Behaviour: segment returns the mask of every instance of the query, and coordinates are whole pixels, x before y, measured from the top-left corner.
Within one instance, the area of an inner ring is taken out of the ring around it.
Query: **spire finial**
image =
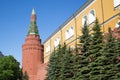
[[[32,10],[32,15],[36,14],[35,13],[34,7]]]
[[[29,29],[28,34],[28,35],[31,34],[39,35],[37,25],[36,20],[36,16],[34,8],[32,10],[31,20]]]

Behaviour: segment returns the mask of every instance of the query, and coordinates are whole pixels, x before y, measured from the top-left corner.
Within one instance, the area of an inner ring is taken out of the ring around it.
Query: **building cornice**
[[[51,37],[64,27],[66,25],[73,19],[80,13],[87,7],[94,1],[96,0],[88,0],[87,2],[82,5],[84,6],[82,6],[74,13],[73,14],[73,15],[68,18],[61,26],[58,26],[60,27],[56,29],[55,32],[52,33],[43,43],[43,44],[46,43],[50,38],[51,40]]]

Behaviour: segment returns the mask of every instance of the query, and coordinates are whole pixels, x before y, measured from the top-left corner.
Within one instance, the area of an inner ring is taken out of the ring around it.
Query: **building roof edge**
[[[88,1],[84,3],[76,12],[71,15],[73,16],[71,16],[62,24],[49,36],[43,43],[43,44],[47,42],[50,38],[60,30],[69,22],[74,18],[83,10],[91,3],[95,0],[86,0]]]

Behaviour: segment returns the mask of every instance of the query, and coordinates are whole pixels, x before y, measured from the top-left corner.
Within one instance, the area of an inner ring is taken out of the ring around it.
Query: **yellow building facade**
[[[70,17],[70,18],[65,21],[54,33],[50,36],[48,38],[44,43],[44,63],[48,62],[50,55],[53,51],[55,47],[56,47],[60,44],[66,43],[70,48],[75,48],[75,45],[79,43],[78,37],[81,35],[81,30],[83,26],[85,21],[87,22],[87,26],[88,24],[90,29],[94,23],[96,18],[99,20],[99,24],[101,25],[101,29],[103,32],[107,32],[108,27],[111,27],[112,29],[119,26],[120,24],[120,0],[89,0],[71,16]]]

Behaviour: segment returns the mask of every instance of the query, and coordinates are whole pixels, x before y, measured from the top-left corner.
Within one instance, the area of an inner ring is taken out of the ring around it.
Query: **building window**
[[[119,20],[116,24],[117,29],[119,26],[120,28],[120,22]]]
[[[70,50],[74,50],[75,48],[75,46],[70,46]]]
[[[66,29],[65,37],[66,35],[66,40],[73,36],[74,34],[74,29],[75,28],[71,27],[67,30]]]
[[[74,34],[74,30],[72,26],[70,29],[70,35],[73,36]]]
[[[60,38],[59,37],[55,39],[54,42],[54,46],[57,47],[60,43]]]
[[[88,18],[87,20],[87,16],[84,16],[82,19],[82,25],[83,27],[86,21],[87,24]]]
[[[46,48],[46,53],[50,52],[50,46],[49,44]]]
[[[66,39],[68,39],[70,34],[68,29],[67,31],[66,29],[66,34],[65,32]]]
[[[120,0],[114,0],[114,7],[118,6],[119,4],[120,6]]]
[[[120,0],[114,0],[114,5],[115,9],[120,9]]]
[[[93,10],[91,10],[89,14],[89,24],[90,24],[95,21],[96,17],[95,15],[95,11]]]

